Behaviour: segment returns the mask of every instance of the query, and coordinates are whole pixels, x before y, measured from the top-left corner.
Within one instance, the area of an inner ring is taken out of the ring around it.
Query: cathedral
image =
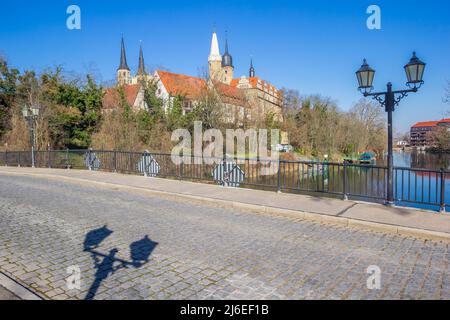
[[[208,60],[208,75],[207,79],[169,72],[157,69],[153,74],[146,73],[142,43],[140,47],[138,71],[133,76],[127,62],[125,46],[123,36],[121,42],[120,64],[117,73],[117,84],[123,87],[128,103],[135,109],[149,109],[144,100],[143,89],[141,85],[142,81],[157,81],[157,94],[164,102],[164,109],[168,111],[174,98],[181,95],[184,99],[183,113],[190,112],[206,89],[213,87],[220,98],[225,110],[226,121],[235,122],[235,116],[240,117],[239,122],[245,117],[249,118],[265,116],[269,113],[273,114],[277,120],[282,120],[282,93],[268,82],[256,76],[255,69],[251,60],[247,76],[234,77],[234,71],[233,58],[229,49],[228,38],[225,42],[225,50],[222,56],[220,52],[219,44],[216,32],[213,32]],[[117,88],[108,88],[105,93],[103,109],[111,109],[115,107],[118,95]]]
[[[124,40],[122,36],[121,45],[121,52],[120,63],[119,67],[117,71],[117,83],[121,85],[134,85],[139,84],[143,80],[150,80],[154,78],[147,74],[145,68],[144,57],[143,55],[142,42],[140,46],[139,59],[139,64],[136,76],[131,76],[131,71],[127,63],[126,53]]]

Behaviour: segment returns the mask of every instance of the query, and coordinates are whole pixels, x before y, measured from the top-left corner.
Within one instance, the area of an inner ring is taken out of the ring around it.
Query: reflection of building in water
[[[394,152],[394,167],[410,168],[421,169],[436,170],[440,170],[442,168],[450,170],[450,154],[440,153],[434,153],[422,151],[402,151]],[[386,157],[377,160],[377,165],[386,165]]]
[[[411,168],[418,168],[434,170],[438,170],[442,168],[447,170],[450,169],[450,154],[438,154],[426,152],[412,152],[410,155],[410,164],[409,164]]]

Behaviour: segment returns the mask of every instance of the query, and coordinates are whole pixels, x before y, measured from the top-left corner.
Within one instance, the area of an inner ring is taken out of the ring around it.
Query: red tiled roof
[[[130,106],[133,106],[135,102],[140,89],[141,89],[141,85],[140,84],[136,84],[134,85],[128,85],[124,86],[125,98],[126,96],[127,101]]]
[[[104,96],[102,100],[102,105],[103,109],[114,109],[119,105],[120,101],[120,97],[119,92],[117,86],[112,88],[106,88]],[[123,88],[126,100],[129,105],[133,106],[135,102],[141,86],[140,84],[135,84],[133,85],[124,85]]]
[[[203,79],[195,77],[158,70],[157,72],[164,86],[170,95],[173,96],[181,95],[189,99],[194,99],[200,97],[203,91],[206,87],[206,83]]]
[[[431,127],[435,126],[440,122],[438,121],[427,121],[425,122],[419,122],[412,126],[412,128],[425,127]]]
[[[206,91],[207,87],[206,81],[200,78],[158,70],[157,72],[164,86],[170,95],[173,96],[181,95],[189,99],[198,99]],[[238,88],[219,82],[214,82],[214,86],[221,96],[222,102],[233,104],[243,104],[245,96],[242,91]]]
[[[237,86],[239,82],[240,78],[235,78],[234,80],[233,78],[230,84],[230,86],[237,87]]]
[[[216,89],[221,95],[222,100],[224,103],[235,104],[244,104],[245,102],[245,96],[241,89],[219,82],[215,82],[214,84]]]
[[[261,83],[259,84],[267,89],[273,88],[274,94],[279,92],[275,87],[266,81],[261,79],[258,77],[247,77],[249,78],[245,78],[249,81],[251,87],[256,89],[259,81]],[[234,80],[233,78],[230,84],[230,85],[234,87],[237,87],[241,78],[235,78]]]
[[[427,127],[433,127],[443,123],[450,123],[450,118],[445,118],[438,121],[431,121],[419,122],[413,125],[412,128]]]

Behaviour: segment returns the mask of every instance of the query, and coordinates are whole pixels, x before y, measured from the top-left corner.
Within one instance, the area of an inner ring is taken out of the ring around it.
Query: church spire
[[[221,55],[220,54],[217,36],[216,32],[214,30],[212,37],[211,43],[211,47],[210,54],[208,60],[211,61],[221,61],[222,59]]]
[[[228,67],[226,66],[233,67],[232,58],[233,57],[229,54],[228,45],[228,36],[226,36],[225,43],[225,52],[223,56],[222,57],[222,67]]]
[[[255,77],[255,70],[253,66],[253,62],[251,57],[251,60],[249,72],[249,77]]]
[[[118,69],[119,70],[130,70],[127,64],[127,62],[125,48],[123,35],[122,34],[121,47],[121,52],[120,65]]]
[[[139,60],[138,75],[142,75],[141,76],[146,74],[145,67],[143,52],[142,46],[142,42],[141,41],[140,46]]]

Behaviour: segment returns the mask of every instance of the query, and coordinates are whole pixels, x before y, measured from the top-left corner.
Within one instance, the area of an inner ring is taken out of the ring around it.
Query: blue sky
[[[139,40],[143,41],[146,64],[151,67],[163,66],[171,71],[198,76],[201,68],[206,68],[212,28],[216,26],[222,51],[224,46],[225,30],[228,30],[230,50],[234,60],[236,76],[247,74],[251,54],[258,75],[279,87],[285,87],[299,90],[301,94],[320,94],[334,98],[342,110],[347,110],[360,98],[354,73],[365,57],[376,71],[375,87],[381,91],[390,80],[395,88],[403,88],[405,81],[403,66],[409,59],[413,50],[427,63],[424,86],[418,94],[413,94],[403,100],[393,117],[396,131],[406,131],[415,121],[440,119],[450,107],[442,102],[446,84],[450,77],[450,3],[444,0],[428,1],[408,0],[386,1],[367,0],[327,1],[323,0],[273,1],[194,1],[154,1],[150,0],[116,1],[97,0],[41,1],[2,2],[0,16],[0,52],[8,58],[10,64],[21,69],[34,68],[38,70],[61,64],[66,70],[81,74],[93,70],[104,80],[114,79],[119,60],[120,35],[124,33],[130,67],[135,70],[138,62]],[[82,29],[71,31],[66,28],[66,9],[72,3],[81,7]],[[372,4],[381,6],[382,30],[368,30],[366,8]]]

